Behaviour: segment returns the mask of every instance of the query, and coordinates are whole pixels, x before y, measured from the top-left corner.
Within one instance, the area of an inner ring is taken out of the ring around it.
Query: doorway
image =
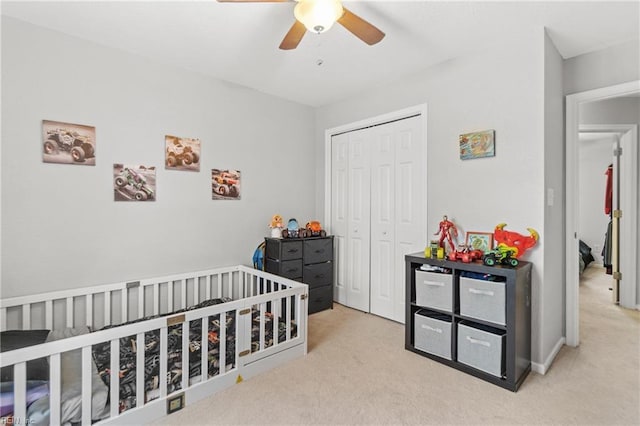
[[[325,131],[325,224],[336,240],[334,272],[335,276],[334,299],[338,303],[400,322],[404,322],[405,311],[404,255],[423,249],[426,233],[426,104],[331,129]]]
[[[566,343],[570,346],[578,346],[579,342],[579,264],[578,260],[579,252],[579,207],[577,185],[578,174],[579,122],[580,105],[592,102],[640,93],[640,80],[614,86],[574,94],[566,97],[566,222],[565,230],[566,250],[565,254],[566,276]],[[621,233],[624,237],[621,241],[621,253],[624,257],[621,263],[627,272],[620,284],[620,306],[631,308],[636,308],[637,272],[637,200],[638,194],[637,181],[638,177],[637,166],[638,149],[637,124],[610,129],[620,134],[620,140],[626,140],[628,146],[622,158],[622,179],[629,183],[623,191],[621,198],[625,203],[627,211],[622,213],[625,219],[620,219]]]

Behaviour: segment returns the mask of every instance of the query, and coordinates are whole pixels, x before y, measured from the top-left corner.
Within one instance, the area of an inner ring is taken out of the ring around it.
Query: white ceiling
[[[278,49],[280,42],[292,24],[294,3],[219,3],[215,0],[197,1],[47,1],[35,2],[2,0],[2,14],[85,39],[138,54],[166,64],[171,64],[311,106],[321,106],[347,97],[355,93],[396,80],[442,61],[503,43],[521,28],[546,27],[562,56],[568,58],[640,37],[640,1],[548,1],[483,2],[473,1],[344,1],[345,7],[372,23],[387,34],[378,45],[368,46],[337,24],[325,34],[317,35],[308,32],[296,50],[284,51]]]

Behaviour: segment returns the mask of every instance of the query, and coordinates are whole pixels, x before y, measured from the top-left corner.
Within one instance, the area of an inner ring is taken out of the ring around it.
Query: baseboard
[[[559,352],[566,341],[565,337],[561,337],[554,347],[550,354],[547,358],[543,364],[537,363],[532,362],[531,370],[536,373],[543,375],[548,371],[553,361]]]

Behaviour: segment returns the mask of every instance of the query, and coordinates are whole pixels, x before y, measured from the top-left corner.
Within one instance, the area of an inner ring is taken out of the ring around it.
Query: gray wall
[[[637,39],[594,52],[574,57],[564,61],[563,79],[564,91],[566,95],[637,80],[640,78],[640,41]]]
[[[235,264],[250,264],[254,248],[269,231],[267,224],[274,213],[304,221],[313,219],[315,170],[300,160],[314,155],[314,114],[311,108],[170,66],[161,65],[133,55],[31,25],[2,16],[2,297],[13,296]],[[96,126],[98,163],[94,167],[46,164],[42,162],[41,120],[46,119]],[[113,202],[113,163],[138,164],[157,167],[157,202]],[[202,145],[202,165],[199,173],[164,170],[164,134],[200,138]],[[242,199],[238,201],[211,201],[211,168],[239,169],[242,174]]]
[[[543,334],[540,338],[541,346],[538,351],[539,361],[549,366],[563,342],[564,330],[564,284],[565,280],[564,257],[564,185],[564,132],[563,59],[545,31],[544,44],[544,196],[544,237],[545,241],[544,260],[544,274],[541,286],[540,296],[542,300],[541,318]]]
[[[543,306],[556,296],[561,298],[562,278],[558,277],[548,285],[543,285],[545,250],[561,259],[563,247],[553,243],[554,237],[547,234],[545,227],[544,190],[545,111],[544,30],[513,34],[505,44],[466,57],[456,58],[393,83],[317,110],[316,133],[318,164],[316,215],[324,213],[324,131],[328,129],[423,103],[427,104],[427,196],[428,201],[427,230],[434,233],[443,214],[447,214],[460,227],[463,236],[465,231],[492,231],[498,223],[507,222],[507,229],[527,234],[527,227],[535,228],[542,235],[539,244],[524,256],[533,263],[533,361],[540,362],[547,357],[548,339],[561,339],[563,318],[561,308]],[[458,135],[482,129],[496,129],[496,157],[463,161],[459,157]],[[554,76],[556,83],[552,90],[560,90],[557,84],[560,79],[557,63]],[[562,115],[552,118],[554,127],[562,123]],[[563,95],[560,91],[554,95],[555,101]]]

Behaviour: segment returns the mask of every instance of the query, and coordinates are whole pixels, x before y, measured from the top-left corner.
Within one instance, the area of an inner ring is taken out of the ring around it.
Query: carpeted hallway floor
[[[610,303],[609,279],[600,267],[592,266],[585,272],[581,286],[581,344],[579,348],[563,347],[546,376],[531,373],[518,392],[513,393],[405,350],[403,325],[338,305],[332,310],[311,315],[309,321],[309,352],[307,356],[243,382],[162,419],[154,424],[213,424],[296,424],[372,424],[529,424],[640,425],[640,312],[622,309]]]

